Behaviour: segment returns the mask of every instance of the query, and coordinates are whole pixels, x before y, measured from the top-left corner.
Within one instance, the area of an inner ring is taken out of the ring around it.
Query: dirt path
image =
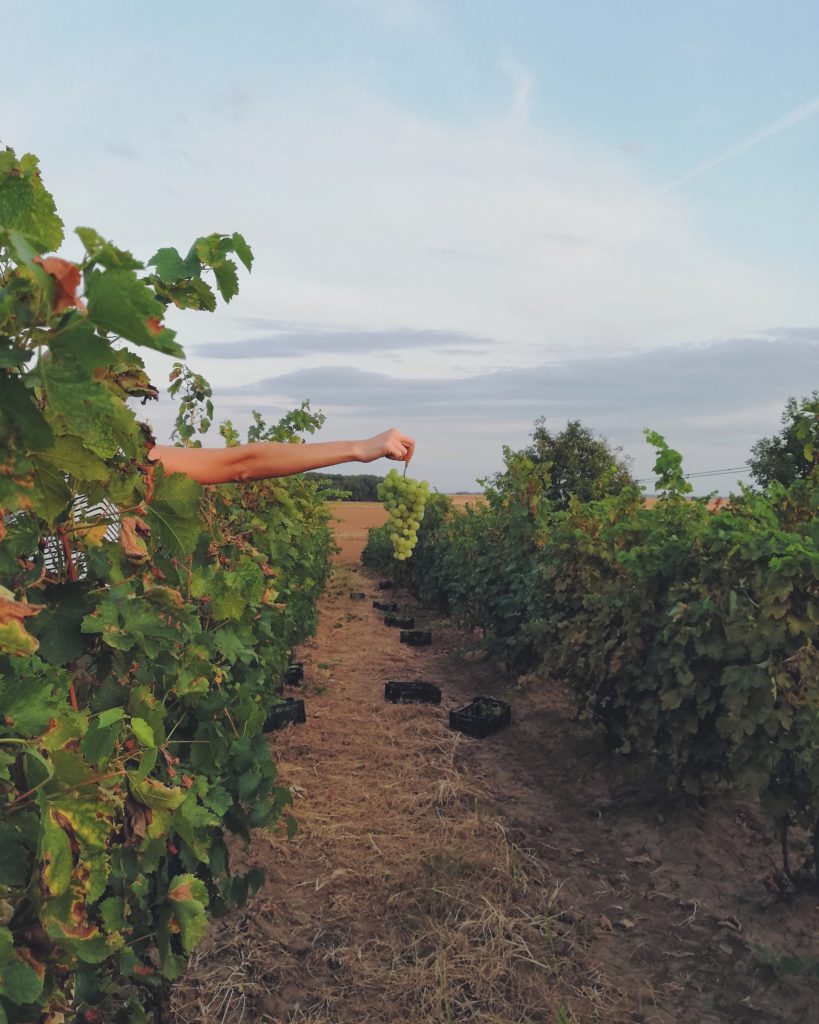
[[[245,910],[216,925],[174,996],[178,1022],[311,1022],[315,1024],[384,1024],[470,1021],[482,1024],[586,1024],[592,1022],[799,1024],[813,1020],[819,951],[816,901],[803,896],[786,905],[763,886],[777,855],[762,817],[735,803],[706,811],[664,805],[638,792],[573,720],[563,695],[542,683],[519,689],[476,656],[474,641],[396,592],[395,598],[436,636],[431,648],[406,648],[371,603],[387,597],[355,562],[365,533],[355,515],[338,529],[342,551],[322,606],[318,635],[303,648],[308,724],[270,735],[284,783],[293,788],[299,832],[293,841],[260,833],[242,860],[267,867],[268,882]],[[446,709],[480,692],[505,697],[513,704],[513,727],[486,741],[467,740],[447,730]],[[441,708],[391,705],[382,698],[386,679],[421,679],[437,682],[445,692]]]

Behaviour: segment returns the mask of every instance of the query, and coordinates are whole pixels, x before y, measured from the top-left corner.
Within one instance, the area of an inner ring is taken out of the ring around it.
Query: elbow
[[[251,446],[242,446],[236,450],[236,456],[231,462],[231,481],[238,483],[246,483],[259,479],[259,473],[253,451]]]

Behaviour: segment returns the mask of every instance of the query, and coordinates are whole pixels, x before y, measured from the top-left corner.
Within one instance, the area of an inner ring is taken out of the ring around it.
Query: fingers
[[[397,461],[404,461],[408,464],[413,456],[415,448],[415,442],[413,438],[402,434],[394,428],[387,432],[385,457]]]

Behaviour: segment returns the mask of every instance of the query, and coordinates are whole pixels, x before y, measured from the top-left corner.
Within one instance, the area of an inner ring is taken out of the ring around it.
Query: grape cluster
[[[389,533],[393,544],[394,558],[398,560],[405,560],[409,558],[417,541],[417,531],[424,513],[424,509],[430,486],[426,481],[419,482],[399,475],[397,469],[392,469],[378,487],[377,494],[390,514],[388,525]]]

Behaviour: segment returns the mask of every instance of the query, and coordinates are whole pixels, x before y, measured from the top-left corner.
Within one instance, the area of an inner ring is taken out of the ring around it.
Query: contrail
[[[704,174],[727,161],[741,154],[765,140],[810,117],[819,112],[819,97],[815,97],[787,113],[729,147],[719,155],[699,165],[655,191],[653,196],[661,196],[675,190],[684,184]]]

